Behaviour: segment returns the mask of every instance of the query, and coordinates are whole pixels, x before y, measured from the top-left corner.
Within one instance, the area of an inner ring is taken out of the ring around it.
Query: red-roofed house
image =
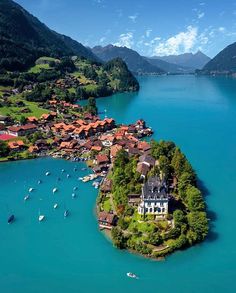
[[[109,157],[108,159],[107,155],[103,154],[100,154],[96,156],[96,160],[98,165],[104,164],[108,164],[109,162]]]
[[[27,125],[17,126],[12,126],[8,128],[8,133],[9,135],[18,136],[24,136],[28,134],[30,134],[36,131],[37,130],[37,126],[34,124],[25,124]]]

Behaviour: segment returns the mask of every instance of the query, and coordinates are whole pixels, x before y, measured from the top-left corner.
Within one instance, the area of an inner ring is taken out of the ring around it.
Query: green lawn
[[[50,64],[39,64],[37,65],[36,65],[30,69],[29,68],[29,73],[40,73],[42,69],[48,70],[51,69],[49,65]]]
[[[113,209],[112,208],[110,201],[110,198],[109,198],[105,200],[103,204],[103,207],[106,212],[108,212]]]

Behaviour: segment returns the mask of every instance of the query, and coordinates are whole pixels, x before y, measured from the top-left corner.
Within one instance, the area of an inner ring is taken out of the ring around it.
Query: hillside
[[[166,62],[166,61],[155,58],[149,57],[144,57],[149,63],[160,68],[168,73],[173,74],[182,74],[193,73],[195,69],[187,67],[179,65],[172,63]]]
[[[225,73],[235,73],[236,71],[236,42],[228,46],[216,55],[211,61],[206,64],[201,72],[202,73],[210,74],[212,73],[216,73],[220,74]]]
[[[164,72],[165,71],[149,63],[146,59],[141,56],[135,51],[126,47],[119,47],[111,45],[109,45],[104,47],[98,46],[94,47],[92,50],[94,54],[98,56],[98,58],[99,58],[104,61],[108,61],[114,58],[118,57],[122,59],[127,65],[129,69],[133,72],[137,74],[163,74]]]
[[[187,53],[178,55],[158,56],[154,56],[153,58],[157,59],[171,63],[185,67],[187,67],[193,69],[193,70],[198,69],[202,69],[210,60],[210,58],[200,51],[198,51],[198,52],[194,54],[192,53]]]
[[[0,0],[0,67],[9,70],[22,70],[33,63],[38,57],[46,55],[47,56],[57,57],[75,55],[95,60],[97,59],[92,52],[81,44],[68,37],[59,34],[51,30],[19,5],[10,0]]]

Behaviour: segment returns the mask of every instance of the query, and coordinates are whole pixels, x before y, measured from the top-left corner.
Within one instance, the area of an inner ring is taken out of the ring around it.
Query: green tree
[[[187,215],[187,218],[190,229],[187,234],[187,237],[190,244],[192,244],[196,242],[200,242],[201,241],[207,236],[209,228],[208,227],[208,221],[205,212],[192,212]]]
[[[97,115],[98,110],[96,105],[96,101],[94,97],[90,97],[88,100],[87,111],[92,114],[95,115]]]
[[[189,186],[186,191],[186,199],[187,205],[190,211],[203,211],[205,208],[205,206],[202,195],[199,189],[193,186]]]
[[[113,240],[114,245],[119,248],[122,249],[126,248],[126,240],[120,228],[118,227],[113,227],[111,231],[111,235]]]
[[[9,153],[10,150],[7,143],[4,141],[0,141],[0,157],[4,157],[10,154]]]
[[[20,124],[22,125],[26,124],[27,120],[25,116],[21,116],[20,119]]]

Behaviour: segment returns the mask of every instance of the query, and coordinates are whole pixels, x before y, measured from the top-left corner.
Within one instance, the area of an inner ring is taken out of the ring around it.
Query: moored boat
[[[59,208],[58,207],[58,204],[56,202],[53,207],[55,209]]]
[[[69,210],[65,210],[64,213],[64,217],[66,218],[69,214]]]
[[[44,174],[47,176],[51,175],[50,174],[50,172],[48,171]]]
[[[24,197],[24,201],[27,201],[30,197],[31,196],[27,195]]]
[[[53,193],[57,192],[59,190],[55,187],[53,190]]]
[[[133,273],[129,272],[128,271],[127,276],[131,278],[138,279],[138,276]]]
[[[10,224],[14,221],[15,217],[16,216],[12,215],[8,218],[8,224]]]
[[[35,189],[31,187],[30,189],[29,187],[29,192],[31,192]]]
[[[76,194],[74,193],[72,193],[72,198],[75,198],[76,196]]]

